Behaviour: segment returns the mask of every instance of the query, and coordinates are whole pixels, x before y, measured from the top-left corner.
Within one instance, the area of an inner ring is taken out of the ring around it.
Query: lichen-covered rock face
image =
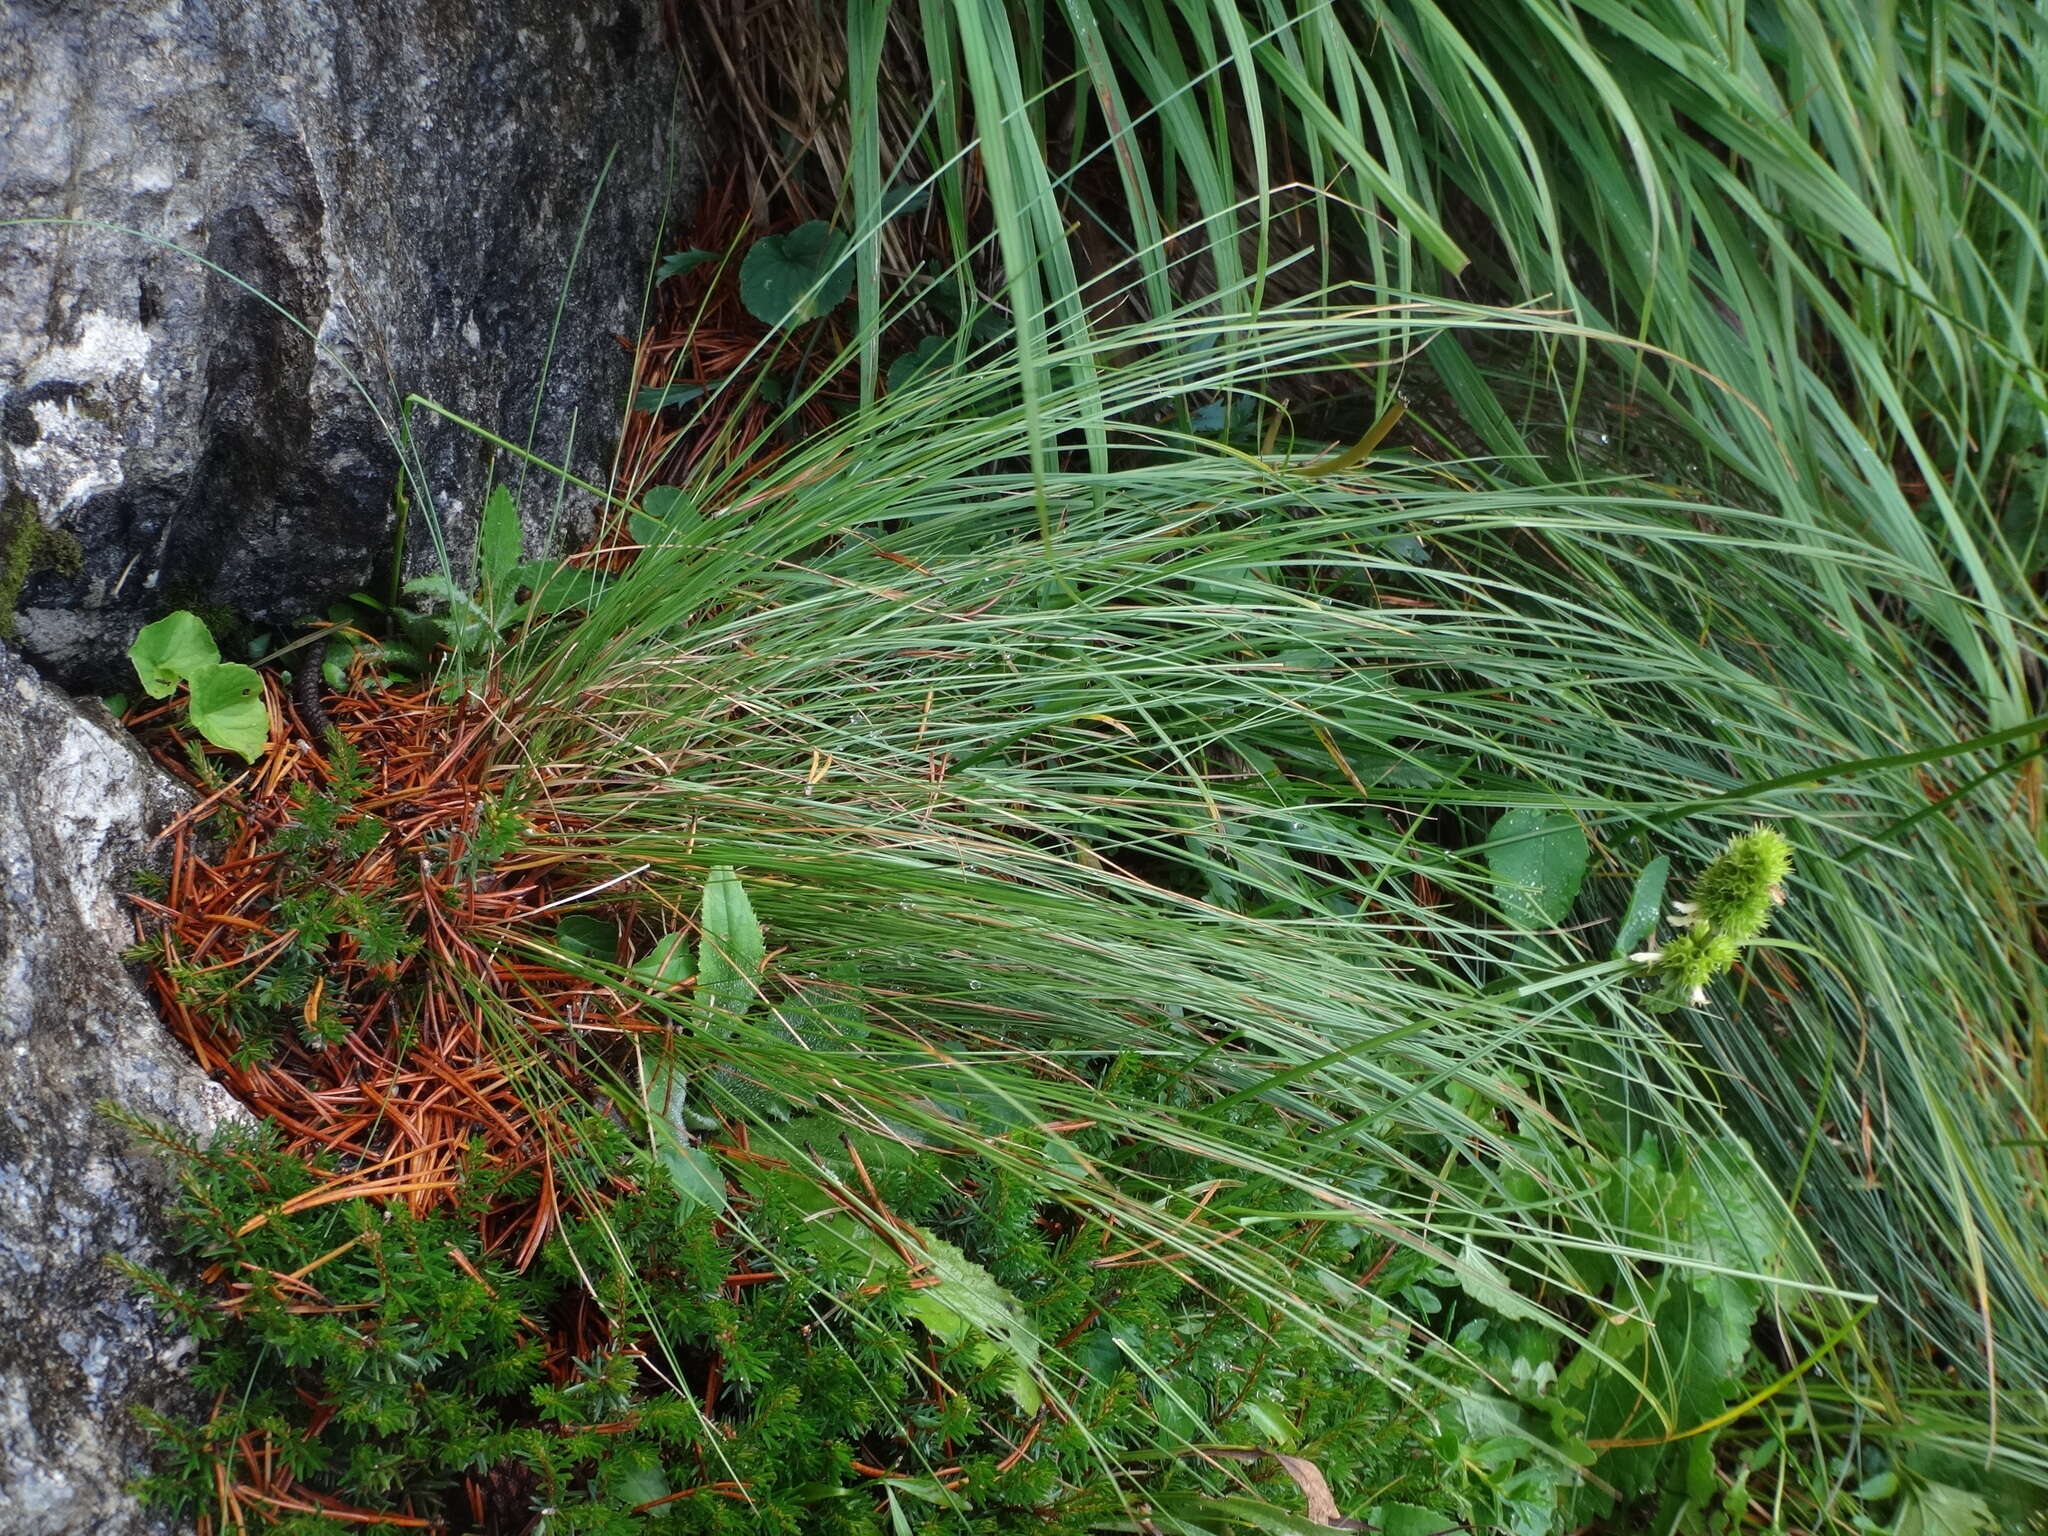
[[[138,1510],[122,1486],[144,1469],[144,1440],[131,1407],[180,1408],[182,1371],[192,1346],[145,1306],[105,1261],[111,1253],[149,1264],[162,1263],[168,1174],[152,1153],[97,1109],[106,1100],[200,1138],[245,1113],[173,1040],[120,962],[134,929],[122,891],[183,796],[118,730],[76,707],[0,646],[0,1073],[6,1100],[0,1123],[0,1527],[12,1536],[115,1536],[168,1528]]]
[[[611,337],[634,332],[642,280],[667,208],[685,206],[675,56],[661,37],[660,0],[144,0],[107,6],[0,0],[0,217],[103,220],[140,235],[70,225],[0,228],[0,601],[0,624],[52,675],[74,687],[119,687],[122,652],[138,625],[172,608],[221,609],[286,624],[367,583],[393,547],[397,401],[413,392],[557,461],[567,455],[601,482],[628,361]],[[423,481],[458,559],[469,548],[493,449],[423,411],[413,418]],[[433,542],[417,509],[409,533],[408,567],[433,560]],[[554,507],[551,483],[529,496],[535,546]]]

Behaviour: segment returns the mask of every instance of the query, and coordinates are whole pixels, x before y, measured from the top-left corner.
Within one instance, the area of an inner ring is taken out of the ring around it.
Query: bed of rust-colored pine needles
[[[519,846],[490,863],[474,857],[494,817],[492,753],[505,725],[486,704],[449,704],[428,686],[336,698],[332,723],[359,764],[360,787],[333,818],[324,847],[292,849],[290,832],[306,825],[308,805],[333,790],[334,760],[299,739],[284,741],[248,772],[209,792],[167,830],[169,881],[161,900],[139,898],[157,947],[150,975],[165,1018],[199,1063],[308,1157],[327,1152],[338,1174],[309,1200],[402,1199],[421,1212],[449,1198],[478,1147],[498,1172],[533,1171],[538,1194],[489,1213],[483,1237],[527,1264],[559,1215],[547,1112],[522,1095],[484,1013],[487,1005],[538,1037],[563,1037],[563,1056],[574,1058],[578,1030],[634,1029],[599,988],[502,947],[502,936],[552,900],[544,859]],[[260,1042],[247,1039],[233,1003],[307,937],[291,924],[291,896],[309,887],[346,893],[404,935],[380,947],[358,927],[340,924],[314,957],[314,978],[290,1012],[304,1028],[278,1027]],[[191,781],[190,764],[168,749],[163,760]],[[286,707],[272,687],[274,723]]]
[[[553,1155],[559,1138],[545,1108],[520,1092],[484,1014],[486,992],[525,1027],[575,1050],[575,1027],[615,1025],[607,999],[571,975],[501,951],[500,936],[551,900],[545,868],[521,863],[519,848],[488,864],[463,857],[486,837],[492,810],[491,752],[504,726],[489,702],[452,705],[427,685],[335,699],[331,723],[345,745],[319,750],[285,732],[283,691],[269,686],[273,749],[251,769],[211,789],[166,724],[157,755],[202,795],[167,831],[169,882],[160,899],[136,897],[152,950],[151,981],[164,1017],[200,1064],[308,1159],[322,1155],[329,1174],[279,1213],[358,1197],[405,1202],[420,1213],[452,1198],[479,1151],[496,1173],[533,1173],[479,1221],[484,1246],[526,1266],[561,1214]],[[314,980],[295,1010],[305,1030],[277,1029],[260,1043],[245,1037],[228,1002],[304,939],[288,922],[289,898],[310,885],[353,894],[404,931],[396,953],[375,954],[360,932],[337,931],[321,946]],[[296,1481],[267,1437],[248,1435],[216,1470],[216,1510],[199,1518],[203,1536],[302,1513],[382,1529],[447,1530],[440,1518],[355,1508]],[[471,1530],[521,1530],[530,1490],[510,1466],[464,1481]],[[547,1369],[560,1384],[605,1331],[605,1320],[588,1304],[551,1327]],[[320,839],[290,838],[320,798],[342,805]],[[250,1279],[209,1271],[202,1280],[227,1288],[219,1304],[230,1313],[254,1293]],[[318,1305],[317,1274],[267,1278],[264,1283]],[[345,803],[334,790],[354,770]]]

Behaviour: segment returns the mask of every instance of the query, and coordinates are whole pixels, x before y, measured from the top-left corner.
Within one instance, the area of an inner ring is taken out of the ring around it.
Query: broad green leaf
[[[692,975],[687,937],[681,933],[669,932],[657,939],[647,955],[634,962],[632,969],[634,973],[659,983],[673,983],[687,980]]]
[[[741,271],[741,297],[747,309],[757,319],[771,326],[803,323],[829,312],[847,297],[853,283],[853,266],[841,260],[848,247],[847,237],[821,221],[812,221],[779,236],[767,236],[756,242],[743,260]]]
[[[1455,1267],[1460,1287],[1467,1295],[1505,1317],[1537,1322],[1547,1321],[1547,1315],[1542,1308],[1527,1300],[1515,1291],[1509,1278],[1489,1255],[1472,1240],[1466,1239]]]
[[[650,1118],[666,1118],[679,1129],[686,1126],[685,1114],[688,1104],[688,1074],[666,1051],[647,1068],[642,1108]]]
[[[463,650],[473,650],[493,640],[497,633],[497,617],[445,576],[430,575],[412,579],[405,583],[405,591],[448,603],[449,613],[445,620],[435,621],[453,643]]]
[[[693,498],[686,492],[674,487],[654,487],[643,496],[643,510],[629,514],[629,531],[636,542],[650,546],[674,541],[683,535],[693,534],[703,526],[704,519]]]
[[[1443,1536],[1447,1532],[1456,1532],[1463,1528],[1460,1522],[1441,1512],[1403,1503],[1386,1503],[1375,1507],[1370,1526],[1383,1536]]]
[[[928,182],[912,186],[893,189],[881,197],[876,216],[878,222],[884,222],[905,213],[922,210],[929,202],[932,188]]]
[[[614,1501],[630,1507],[649,1503],[667,1496],[671,1490],[662,1465],[653,1450],[645,1446],[630,1445],[605,1458],[601,1465],[601,1478]]]
[[[1684,1278],[1713,1310],[1724,1337],[1731,1373],[1746,1351],[1748,1334],[1764,1301],[1764,1282],[1744,1278],[1748,1274],[1777,1274],[1786,1254],[1788,1213],[1774,1195],[1760,1185],[1739,1142],[1732,1138],[1711,1138],[1692,1147],[1682,1172],[1678,1204],[1683,1212],[1680,1247],[1705,1264],[1743,1273],[1721,1273],[1712,1267],[1684,1270]]]
[[[501,485],[493,489],[487,498],[480,522],[477,577],[479,588],[500,599],[510,595],[505,591],[513,571],[520,563],[522,532],[517,508],[509,489]]]
[[[530,593],[534,611],[541,613],[557,613],[574,608],[587,607],[594,596],[597,586],[596,572],[553,559],[523,562],[512,571],[507,594],[524,589]]]
[[[967,1501],[932,1478],[891,1477],[882,1480],[890,1490],[939,1506],[963,1510],[968,1508]]]
[[[1036,1413],[1044,1402],[1034,1374],[1041,1342],[1024,1318],[1014,1297],[981,1267],[950,1243],[919,1230],[916,1239],[940,1283],[914,1291],[905,1308],[941,1340],[955,1345],[964,1341],[971,1330],[984,1336],[986,1347],[973,1353],[979,1364],[989,1364],[1007,1354],[1012,1365],[1005,1378],[1006,1389],[1023,1413]]]
[[[589,914],[572,913],[559,920],[554,938],[559,947],[573,954],[604,961],[614,960],[617,951],[618,929],[615,923]]]
[[[1859,1485],[1855,1490],[1855,1497],[1866,1502],[1878,1502],[1892,1498],[1898,1490],[1899,1478],[1895,1470],[1888,1468]]]
[[[1695,1453],[1711,1453],[1711,1437],[1665,1438],[1678,1430],[1710,1421],[1741,1395],[1748,1375],[1750,1310],[1732,1311],[1696,1286],[1668,1273],[1626,1319],[1603,1321],[1557,1378],[1556,1399],[1580,1417],[1580,1435],[1591,1442],[1646,1441],[1635,1445],[1608,1445],[1595,1464],[1598,1477],[1614,1489],[1690,1488],[1698,1468]],[[1594,1518],[1611,1506],[1611,1496],[1588,1483],[1574,1494],[1574,1522]]]
[[[1172,1514],[1179,1523],[1174,1529],[1212,1531],[1258,1531],[1273,1536],[1328,1536],[1333,1527],[1249,1498],[1190,1495],[1168,1495],[1157,1500],[1162,1513]],[[1446,1519],[1447,1530],[1455,1532],[1457,1527]],[[1196,1525],[1186,1523],[1196,1521],[1213,1522]]]
[[[740,1164],[734,1169],[742,1185],[757,1200],[773,1197],[787,1200],[806,1218],[794,1229],[794,1238],[808,1252],[821,1260],[842,1258],[849,1251],[868,1260],[870,1276],[904,1269],[904,1260],[897,1250],[858,1220],[816,1179],[795,1168],[774,1168],[756,1164]]]
[[[953,341],[948,337],[931,335],[922,338],[911,350],[900,355],[891,362],[886,373],[887,388],[892,393],[907,386],[920,376],[942,369],[953,354]]]
[[[958,1248],[920,1227],[904,1226],[912,1250],[923,1255],[936,1282],[911,1290],[904,1309],[942,1343],[961,1346],[978,1336],[982,1343],[968,1348],[969,1357],[984,1366],[1008,1358],[1004,1387],[1023,1413],[1036,1413],[1044,1402],[1035,1374],[1042,1344],[1013,1295]],[[797,1169],[742,1165],[737,1171],[741,1182],[758,1200],[771,1192],[794,1203],[807,1217],[796,1229],[797,1240],[819,1258],[840,1258],[849,1250],[869,1261],[871,1274],[904,1271],[903,1255],[853,1215],[820,1184]]]
[[[144,690],[151,698],[167,698],[181,682],[189,680],[197,669],[220,663],[219,650],[210,632],[195,615],[182,609],[143,627],[127,652]]]
[[[1240,1415],[1257,1430],[1260,1443],[1266,1446],[1283,1450],[1293,1444],[1297,1436],[1296,1427],[1290,1419],[1272,1404],[1256,1401],[1244,1403],[1239,1410]]]
[[[254,762],[263,752],[268,742],[270,721],[261,678],[251,667],[232,663],[215,663],[198,668],[190,674],[189,712],[192,723],[208,741]]]
[[[322,677],[329,691],[344,692],[348,686],[347,671],[349,662],[359,647],[359,642],[348,636],[336,636],[323,653],[320,664]]]
[[[1644,867],[1634,885],[1628,905],[1619,927],[1613,953],[1618,958],[1636,952],[1637,946],[1650,936],[1656,927],[1671,867],[1670,857],[1660,855]]]
[[[1895,1526],[1895,1536],[1988,1536],[1999,1529],[2000,1522],[1988,1502],[1978,1494],[1943,1483],[1929,1482],[1913,1490],[1905,1499]]]
[[[649,1123],[657,1156],[678,1193],[687,1206],[723,1211],[728,1203],[723,1176],[716,1161],[700,1146],[692,1144],[687,1133],[672,1119],[651,1114]]]
[[[1589,858],[1589,844],[1577,818],[1567,812],[1523,807],[1507,811],[1496,820],[1486,843],[1486,859],[1499,885],[1496,897],[1505,916],[1518,927],[1531,930],[1557,926],[1569,914],[1582,882]]]
[[[722,1016],[732,1021],[743,1015],[755,997],[766,952],[764,936],[739,877],[730,866],[716,866],[707,877],[698,919],[700,931],[697,967],[697,1003],[700,1019]]]
[[[669,486],[656,486],[647,490],[642,499],[642,506],[648,514],[672,526],[691,526],[702,519],[696,500],[691,493],[679,487]]]

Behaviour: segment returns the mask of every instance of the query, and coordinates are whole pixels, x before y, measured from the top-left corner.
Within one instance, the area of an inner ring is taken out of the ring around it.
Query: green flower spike
[[[1694,880],[1687,901],[1673,902],[1671,922],[1682,931],[1661,949],[1653,947],[1631,957],[1667,983],[1662,1007],[1705,1004],[1707,985],[1732,968],[1743,946],[1755,940],[1767,927],[1774,907],[1785,901],[1784,884],[1793,867],[1791,846],[1774,830],[1761,827],[1732,839],[1725,850]]]
[[[1696,929],[1678,936],[1662,949],[1653,965],[1655,973],[1665,978],[1674,1000],[1680,996],[1696,1007],[1706,1002],[1706,985],[1729,970],[1738,957],[1740,946],[1729,936]]]
[[[1784,904],[1783,883],[1791,872],[1792,854],[1789,844],[1778,832],[1762,827],[1732,839],[1724,852],[1693,882],[1690,905],[1695,922],[1740,943],[1756,938],[1768,924],[1773,906]]]

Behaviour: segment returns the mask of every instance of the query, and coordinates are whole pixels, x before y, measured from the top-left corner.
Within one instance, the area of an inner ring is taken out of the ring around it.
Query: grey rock
[[[0,619],[49,674],[74,687],[123,687],[121,654],[138,625],[176,607],[220,606],[265,622],[291,624],[389,568],[398,461],[389,438],[402,397],[414,392],[602,483],[629,359],[612,337],[635,332],[642,279],[668,207],[687,206],[676,57],[663,43],[660,0],[0,0],[0,218],[99,219],[140,233],[44,224],[0,229],[0,546],[43,553],[14,613]],[[430,501],[460,566],[496,452],[472,433],[416,413],[417,501]],[[527,476],[529,551],[576,530],[553,528],[555,482]],[[431,568],[435,542],[417,506],[408,535],[408,572]]]
[[[137,1298],[104,1258],[118,1253],[145,1265],[164,1262],[166,1171],[152,1152],[95,1107],[106,1099],[200,1139],[245,1113],[174,1041],[120,962],[134,929],[122,892],[148,855],[148,842],[183,802],[182,793],[94,706],[76,707],[0,646],[0,1066],[7,1087],[0,1117],[0,1529],[12,1536],[119,1536],[169,1527],[144,1516],[122,1486],[145,1468],[144,1441],[131,1406],[177,1410],[191,1344]]]

